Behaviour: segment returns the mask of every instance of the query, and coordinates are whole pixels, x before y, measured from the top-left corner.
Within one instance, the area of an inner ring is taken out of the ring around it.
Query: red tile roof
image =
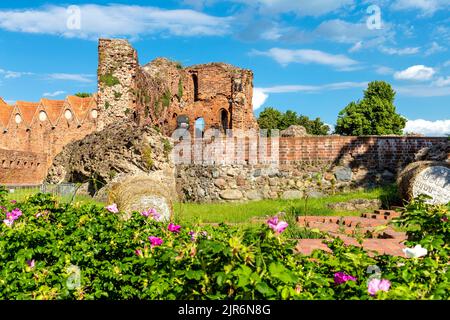
[[[93,101],[94,101],[94,98],[92,97],[81,98],[76,96],[68,96],[67,99],[68,102],[71,107],[77,118],[80,122],[84,120],[87,115],[88,111],[89,111]]]
[[[22,116],[23,120],[24,123],[28,126],[30,126],[38,107],[39,107],[39,103],[34,102],[16,101],[16,106],[19,110]]]
[[[47,114],[48,118],[52,124],[56,124],[61,115],[62,114],[65,101],[63,100],[51,100],[44,98],[43,97],[40,101],[41,105],[43,106],[45,111]]]
[[[14,108],[6,103],[1,97],[0,100],[0,126],[4,127],[3,128],[7,127],[8,124],[10,120],[12,112]]]

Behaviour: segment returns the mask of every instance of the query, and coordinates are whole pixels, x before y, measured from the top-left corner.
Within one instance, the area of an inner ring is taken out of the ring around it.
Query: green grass
[[[263,217],[276,214],[281,211],[286,212],[292,212],[296,215],[321,215],[325,216],[330,215],[358,215],[364,211],[335,211],[327,207],[327,204],[331,203],[348,201],[352,199],[379,199],[389,205],[394,198],[395,188],[392,186],[384,188],[375,188],[370,190],[360,191],[334,195],[321,198],[300,199],[290,200],[265,200],[242,203],[209,203],[205,204],[191,203],[178,203],[174,205],[174,209],[177,221],[184,222],[213,223],[218,223],[222,222],[231,223],[249,223],[253,217]]]
[[[15,200],[20,202],[25,201],[28,197],[40,192],[40,188],[29,188],[25,189],[16,189],[14,193],[8,193],[6,198],[9,200]],[[93,199],[92,197],[83,195],[78,195],[73,199],[73,203],[78,202],[85,204],[92,203],[96,204],[105,205],[100,202]],[[57,201],[62,203],[66,203],[71,202],[72,198],[71,194],[66,196],[56,196]]]

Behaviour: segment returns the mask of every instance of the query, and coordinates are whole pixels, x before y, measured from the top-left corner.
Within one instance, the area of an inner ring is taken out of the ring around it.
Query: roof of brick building
[[[40,101],[40,102],[44,108],[51,123],[55,125],[62,113],[65,100],[52,100],[44,98],[43,97]]]
[[[84,120],[94,99],[93,97],[89,97],[83,98],[75,96],[69,96],[68,95],[67,100],[69,104],[76,116],[80,121]]]
[[[12,111],[13,111],[13,107],[9,105],[1,98],[0,99],[0,126],[6,127],[8,124],[11,117]]]
[[[39,107],[39,103],[35,102],[34,102],[17,101],[16,104],[15,104],[23,118],[24,123],[29,126],[31,124],[38,107]]]
[[[27,126],[31,126],[34,118],[39,109],[43,109],[46,113],[50,122],[54,125],[56,124],[62,115],[65,108],[68,107],[74,112],[78,121],[83,121],[86,117],[90,109],[95,106],[96,98],[95,96],[91,97],[82,98],[75,96],[69,96],[64,100],[51,100],[43,97],[39,102],[35,102],[17,101],[15,106],[8,105],[1,97],[0,100],[0,126],[7,127],[15,107],[17,111],[21,114],[23,121]]]

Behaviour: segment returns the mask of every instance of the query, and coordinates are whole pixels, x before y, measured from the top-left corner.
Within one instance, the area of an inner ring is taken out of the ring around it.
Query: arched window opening
[[[197,118],[195,122],[195,134],[194,132],[195,138],[203,138],[205,127],[205,123],[204,118]]]
[[[199,100],[198,97],[198,75],[196,74],[192,74],[192,77],[194,89],[194,101],[198,101]]]
[[[189,118],[185,115],[179,115],[181,116],[177,116],[177,129],[179,128],[188,129],[189,127]]]
[[[224,109],[221,109],[220,114],[221,128],[225,133],[228,128],[229,130],[229,118],[228,111]]]

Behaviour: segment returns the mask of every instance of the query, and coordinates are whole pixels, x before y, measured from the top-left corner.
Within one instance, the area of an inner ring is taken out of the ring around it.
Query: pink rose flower
[[[281,233],[288,227],[288,223],[284,221],[279,221],[278,217],[274,216],[276,217],[270,218],[267,222],[268,226],[277,233]]]
[[[390,281],[385,279],[375,279],[377,278],[373,279],[368,283],[368,291],[370,295],[374,295],[379,291],[385,291],[385,292],[389,291],[389,289],[391,285]]]
[[[137,250],[136,248],[135,253],[138,257],[143,257],[143,255],[142,250],[138,249]]]
[[[334,274],[334,280],[336,285],[339,285],[348,281],[356,281],[356,278],[343,272],[338,272]]]
[[[30,268],[34,268],[35,264],[35,260],[33,259],[31,260],[27,260],[26,264],[27,262],[27,264]]]
[[[118,213],[119,211],[117,206],[118,205],[114,203],[106,207],[107,210],[112,213]]]
[[[148,238],[151,243],[151,247],[160,246],[163,242],[163,240],[162,239],[158,237],[151,236]]]
[[[174,233],[179,233],[181,228],[181,226],[179,225],[175,225],[172,223],[171,222],[168,226],[168,230]]]

